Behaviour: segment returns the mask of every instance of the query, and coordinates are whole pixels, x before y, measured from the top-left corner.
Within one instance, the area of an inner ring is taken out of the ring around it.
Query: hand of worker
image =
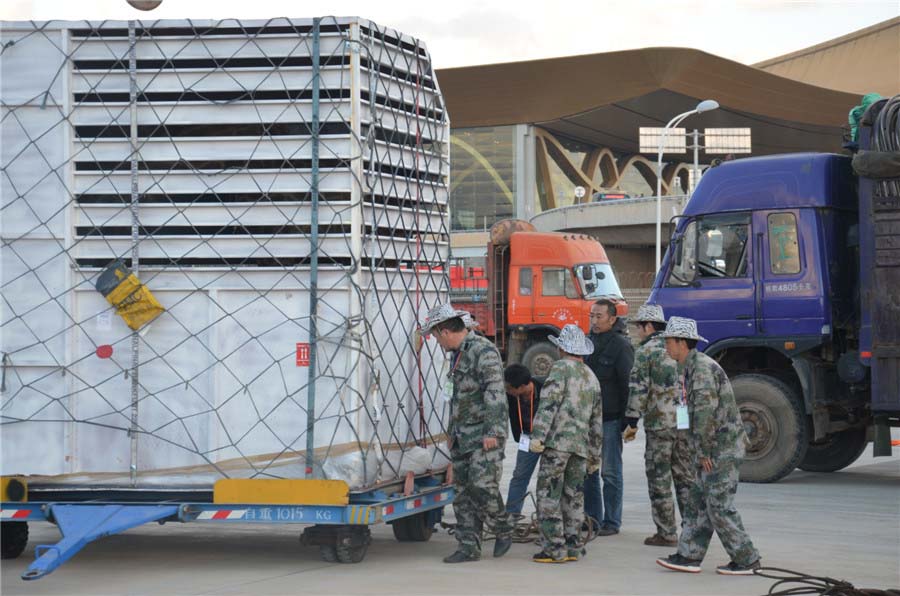
[[[589,459],[587,467],[587,473],[592,474],[599,471],[601,465],[599,460],[593,459]]]
[[[538,439],[531,439],[529,447],[530,451],[536,453],[541,453],[546,449],[542,441]]]
[[[699,461],[701,465],[704,472],[709,473],[712,471],[713,467],[712,460],[709,458],[701,457]]]
[[[637,427],[628,426],[623,434],[623,440],[625,443],[633,441],[635,439],[637,432]]]
[[[483,450],[489,450],[496,449],[499,445],[499,440],[495,437],[483,437]]]

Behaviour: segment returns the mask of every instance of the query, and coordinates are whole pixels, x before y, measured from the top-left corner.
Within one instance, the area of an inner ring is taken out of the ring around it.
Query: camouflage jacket
[[[588,366],[575,360],[564,358],[554,363],[544,383],[539,407],[533,422],[531,440],[541,440],[547,448],[575,454],[588,459],[599,459],[602,436],[602,402],[599,382]]]
[[[680,382],[678,364],[667,355],[665,348],[665,341],[658,331],[644,340],[636,352],[630,378],[628,408],[625,415],[629,418],[643,418],[645,431],[656,431],[676,428],[676,406],[680,397]]]
[[[485,437],[495,437],[505,440],[508,415],[507,399],[504,384],[502,363],[498,349],[488,340],[471,331],[465,338],[458,351],[451,353],[453,392],[450,403],[449,436],[456,439],[456,448],[462,453],[468,453],[482,448],[482,442]]]
[[[698,458],[708,458],[716,461],[743,458],[747,442],[747,438],[729,379],[724,371],[717,362],[705,354],[692,349],[684,364],[684,381],[688,404],[690,420],[690,433],[693,450]]]

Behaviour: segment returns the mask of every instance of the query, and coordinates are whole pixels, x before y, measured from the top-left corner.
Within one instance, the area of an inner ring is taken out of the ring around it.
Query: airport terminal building
[[[498,220],[511,217],[532,220],[539,229],[585,231],[602,241],[625,288],[649,287],[654,269],[656,169],[656,152],[641,152],[639,128],[662,127],[677,114],[693,109],[701,100],[713,99],[721,105],[716,110],[687,118],[681,126],[689,133],[714,128],[750,129],[750,155],[808,151],[840,152],[849,111],[865,93],[900,94],[900,17],[805,50],[749,66],[689,48],[654,48],[522,62],[438,70],[438,77],[451,119],[451,202],[452,250],[454,257],[477,266],[484,254],[488,228]],[[661,184],[664,223],[681,212],[693,182],[694,152],[665,154]],[[700,149],[697,155],[701,170],[733,156]],[[574,195],[578,185],[588,191],[580,201]]]

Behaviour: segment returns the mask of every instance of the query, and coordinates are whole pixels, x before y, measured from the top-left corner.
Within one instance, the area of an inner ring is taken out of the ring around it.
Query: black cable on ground
[[[766,578],[777,580],[770,588],[765,596],[791,596],[805,594],[824,596],[900,596],[900,588],[894,589],[883,589],[857,588],[852,584],[846,581],[823,576],[816,576],[785,569],[773,567],[762,567],[754,571],[755,575]]]

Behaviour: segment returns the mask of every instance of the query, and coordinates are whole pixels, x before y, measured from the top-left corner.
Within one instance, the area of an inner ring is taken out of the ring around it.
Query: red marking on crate
[[[310,364],[310,343],[296,343],[296,366],[301,367],[308,367]]]
[[[387,505],[389,506],[385,506],[383,511],[383,515],[389,515],[394,513],[394,506],[392,505]]]

